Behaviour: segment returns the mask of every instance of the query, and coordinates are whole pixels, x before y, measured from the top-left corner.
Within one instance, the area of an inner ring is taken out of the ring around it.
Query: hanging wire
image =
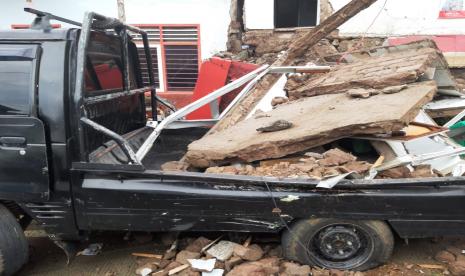
[[[267,182],[262,178],[264,181],[264,183],[267,188],[270,195],[270,197],[274,206],[274,210],[278,210],[278,212],[274,212],[272,213],[276,213],[281,221],[281,222],[289,232],[294,238],[296,241],[309,256],[313,255],[311,251],[301,242],[299,238],[289,226],[287,222],[283,219],[281,215],[281,211],[277,204],[274,196]]]
[[[385,0],[382,6],[365,31],[362,35],[360,40],[356,43],[338,59],[337,64],[341,64],[340,63],[348,54],[352,53],[356,50],[358,50],[358,47],[362,46],[365,39],[370,29],[374,24],[380,15],[383,10],[384,10],[388,0]]]

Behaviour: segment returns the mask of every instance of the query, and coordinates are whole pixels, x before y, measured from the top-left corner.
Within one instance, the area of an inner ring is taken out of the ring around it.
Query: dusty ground
[[[161,253],[165,247],[161,245],[157,236],[150,242],[141,242],[132,238],[128,241],[123,239],[125,233],[101,233],[94,236],[86,243],[82,245],[83,249],[88,243],[100,242],[104,244],[101,254],[94,256],[77,256],[70,265],[66,265],[66,259],[63,253],[50,241],[38,232],[29,233],[28,239],[31,245],[31,258],[29,263],[18,275],[135,275],[135,271],[138,266],[135,261],[135,257],[131,256],[132,252]],[[425,265],[441,265],[433,259],[435,253],[449,245],[464,245],[464,239],[454,238],[445,238],[437,240],[422,239],[409,240],[408,246],[403,240],[397,239],[393,256],[388,265],[364,273],[368,276],[375,275],[448,275],[447,269],[434,269],[426,268]]]

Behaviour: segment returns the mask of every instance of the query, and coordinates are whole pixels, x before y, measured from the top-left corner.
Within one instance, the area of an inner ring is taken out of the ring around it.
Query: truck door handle
[[[24,137],[0,137],[0,146],[3,147],[21,147],[26,145],[26,138]]]

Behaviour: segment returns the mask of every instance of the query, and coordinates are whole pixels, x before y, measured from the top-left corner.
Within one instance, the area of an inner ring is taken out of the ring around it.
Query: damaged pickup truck
[[[70,255],[74,254],[72,244],[83,239],[93,231],[220,231],[281,233],[285,257],[314,266],[342,269],[366,270],[386,262],[392,253],[395,235],[405,239],[465,234],[465,183],[463,177],[458,177],[343,180],[331,189],[316,187],[320,181],[309,179],[217,174],[201,171],[170,172],[161,170],[163,164],[183,158],[190,143],[201,138],[230,109],[218,110],[215,104],[222,95],[241,87],[237,99],[245,95],[264,74],[329,71],[327,67],[261,67],[179,110],[173,112],[161,121],[153,111],[153,118],[147,120],[144,94],[150,90],[152,111],[161,105],[172,108],[156,95],[147,38],[147,34],[141,30],[95,13],[87,13],[82,24],[39,11],[29,10],[38,15],[31,30],[0,31],[0,274],[11,275],[28,261],[28,245],[23,231],[33,219],[48,233],[50,238]],[[149,71],[149,86],[144,87],[140,71],[137,47],[129,34],[141,35]],[[215,119],[209,120],[185,121],[184,116],[209,103]],[[50,29],[49,19],[60,20],[78,27],[68,29]]]

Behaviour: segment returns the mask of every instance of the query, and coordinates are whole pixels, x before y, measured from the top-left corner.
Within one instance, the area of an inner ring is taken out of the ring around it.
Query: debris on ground
[[[172,260],[167,262],[166,257],[153,254],[138,254],[136,261],[140,265],[136,270],[136,275],[155,275],[159,276],[164,275],[215,276],[272,275],[309,275],[313,272],[317,273],[325,270],[328,274],[318,274],[320,275],[330,275],[329,270],[313,269],[307,265],[301,265],[297,263],[284,260],[279,245],[260,245],[256,243],[252,243],[251,237],[241,244],[226,240],[221,240],[204,252],[200,253],[202,245],[210,244],[212,241],[204,237],[200,237],[196,239],[189,239],[179,242],[187,245],[176,252],[174,257],[170,258]],[[155,255],[160,258],[154,258]]]
[[[82,255],[83,256],[94,256],[100,254],[103,247],[103,244],[101,243],[92,243],[94,244],[90,244],[88,247],[81,251],[76,254],[78,256]]]
[[[441,251],[437,252],[434,258],[438,261],[442,263],[447,266],[447,270],[453,275],[465,275],[465,256],[462,252],[464,251],[454,246],[450,246],[445,249]]]
[[[259,275],[306,276],[310,275],[321,276],[330,276],[334,275],[353,276],[396,275],[463,275],[465,271],[465,256],[459,247],[444,245],[444,250],[438,251],[431,262],[423,260],[422,262],[401,264],[391,263],[372,270],[362,272],[358,271],[347,271],[332,269],[324,269],[301,264],[297,262],[286,260],[282,254],[281,246],[276,242],[265,242],[252,236],[239,242],[236,238],[235,242],[223,238],[214,241],[201,236],[197,238],[184,237],[178,241],[179,249],[175,250],[175,256],[169,260],[157,254],[152,254],[160,258],[136,256],[137,268],[135,272],[139,275],[145,275],[166,276],[170,275],[185,276],[230,276]],[[201,246],[213,243],[217,246],[212,252],[227,252],[213,255],[228,256],[221,260],[216,258],[206,251],[202,251]],[[192,259],[187,259],[187,263],[183,263],[186,256],[198,256]]]

